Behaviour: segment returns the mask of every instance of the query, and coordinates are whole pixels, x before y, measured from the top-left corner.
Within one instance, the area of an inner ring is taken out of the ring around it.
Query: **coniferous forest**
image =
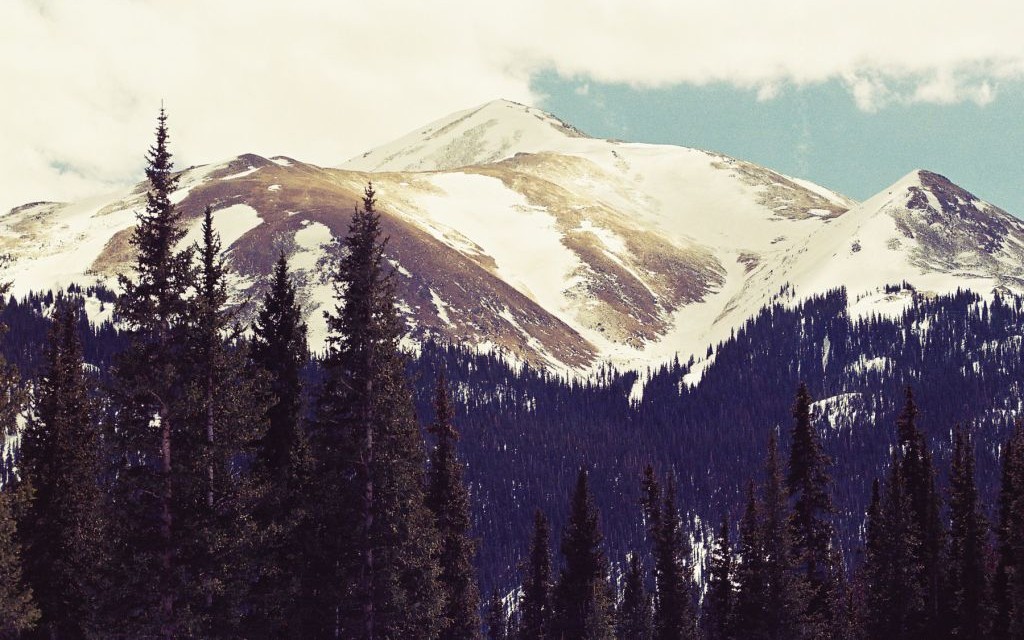
[[[915,300],[900,318],[851,318],[844,290],[797,303],[787,289],[727,341],[709,347],[707,361],[674,362],[648,372],[605,371],[589,381],[569,380],[448,345],[428,343],[409,354],[371,184],[336,247],[332,277],[336,300],[326,352],[311,354],[286,257],[282,254],[250,316],[230,302],[230,272],[208,208],[198,244],[182,248],[185,227],[170,195],[177,185],[163,112],[147,157],[148,196],[130,241],[138,257],[115,291],[77,288],[8,299],[0,317],[6,329],[0,361],[0,422],[7,437],[0,472],[0,638],[274,638],[559,640],[1024,638],[1024,346],[1024,302],[1008,295],[987,302],[970,292],[930,298],[893,283]],[[114,322],[92,325],[82,309],[85,298],[114,307]]]

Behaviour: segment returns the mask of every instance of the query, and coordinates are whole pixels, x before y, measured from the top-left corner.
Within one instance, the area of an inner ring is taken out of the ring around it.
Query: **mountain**
[[[286,158],[243,155],[226,162],[184,170],[176,197],[196,240],[201,212],[209,203],[237,274],[238,298],[259,294],[279,250],[291,256],[316,346],[326,336],[322,312],[333,304],[327,275],[333,239],[346,233],[350,214],[371,179],[377,192],[400,299],[414,339],[432,337],[503,353],[517,361],[584,374],[608,362],[621,367],[642,368],[693,354],[701,356],[782,293],[797,300],[845,285],[854,314],[897,313],[909,303],[908,289],[888,294],[884,285],[906,281],[921,293],[942,293],[968,287],[985,295],[995,290],[1024,291],[1024,224],[934,173],[917,170],[861,204],[814,184],[746,162],[699,149],[595,139],[537,109],[506,101],[496,101],[442,119],[333,169]],[[130,264],[130,235],[137,211],[144,207],[144,183],[120,193],[73,203],[33,203],[0,216],[0,252],[11,255],[8,272],[17,293],[76,283],[109,282]]]

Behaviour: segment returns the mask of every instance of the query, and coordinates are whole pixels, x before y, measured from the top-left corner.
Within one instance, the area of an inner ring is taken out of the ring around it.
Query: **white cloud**
[[[842,79],[859,107],[871,112],[893,103],[972,101],[982,106],[996,98],[999,83],[1024,77],[1024,40],[1018,33],[1024,11],[1016,0],[993,0],[981,4],[950,0],[864,0],[854,3],[801,0],[711,2],[523,0],[499,5],[475,0],[440,0],[430,3],[393,0],[370,2],[237,0],[160,2],[153,0],[7,0],[0,3],[0,69],[2,136],[0,210],[28,200],[68,198],[139,177],[160,100],[167,102],[178,166],[215,161],[244,152],[287,155],[322,164],[335,164],[445,114],[498,97],[535,102],[530,75],[546,68],[586,82],[618,82],[641,86],[720,82],[758,90],[759,99],[770,99],[788,87]]]

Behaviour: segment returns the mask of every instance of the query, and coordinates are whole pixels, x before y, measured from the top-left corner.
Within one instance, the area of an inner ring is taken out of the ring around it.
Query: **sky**
[[[172,149],[179,167],[220,161],[248,152],[333,166],[452,112],[500,98],[536,105],[595,136],[698,147],[718,151],[822,184],[858,199],[865,199],[915,168],[933,169],[994,204],[1024,217],[1024,6],[1017,0],[877,0],[841,1],[529,0],[497,3],[478,0],[397,1],[297,0],[287,3],[258,0],[2,0],[0,10],[0,212],[29,201],[74,199],[99,194],[140,180],[158,109],[164,103],[170,118]]]

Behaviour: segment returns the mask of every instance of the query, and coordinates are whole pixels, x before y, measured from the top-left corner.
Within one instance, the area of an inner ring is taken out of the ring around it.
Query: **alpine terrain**
[[[333,303],[326,268],[368,181],[377,191],[388,260],[396,271],[400,308],[416,342],[429,338],[502,354],[511,360],[582,376],[604,365],[638,369],[693,355],[700,357],[784,291],[794,301],[845,286],[852,316],[896,315],[911,303],[911,289],[924,296],[969,288],[977,293],[1024,292],[1024,223],[933,172],[916,169],[861,204],[815,184],[716,153],[689,148],[595,139],[535,108],[500,100],[451,115],[333,168],[284,157],[265,158],[250,154],[183,171],[173,198],[191,229],[182,244],[199,241],[202,212],[209,205],[235,275],[234,300],[252,299],[262,291],[280,251],[288,255],[309,325],[311,348],[321,349],[328,331],[322,313]],[[0,252],[10,256],[7,273],[17,295],[75,284],[113,284],[116,275],[132,265],[130,234],[145,200],[145,183],[123,192],[72,203],[40,202],[23,205],[0,217]],[[110,311],[94,299],[87,306],[94,321]],[[912,285],[888,294],[884,287],[895,282]]]

